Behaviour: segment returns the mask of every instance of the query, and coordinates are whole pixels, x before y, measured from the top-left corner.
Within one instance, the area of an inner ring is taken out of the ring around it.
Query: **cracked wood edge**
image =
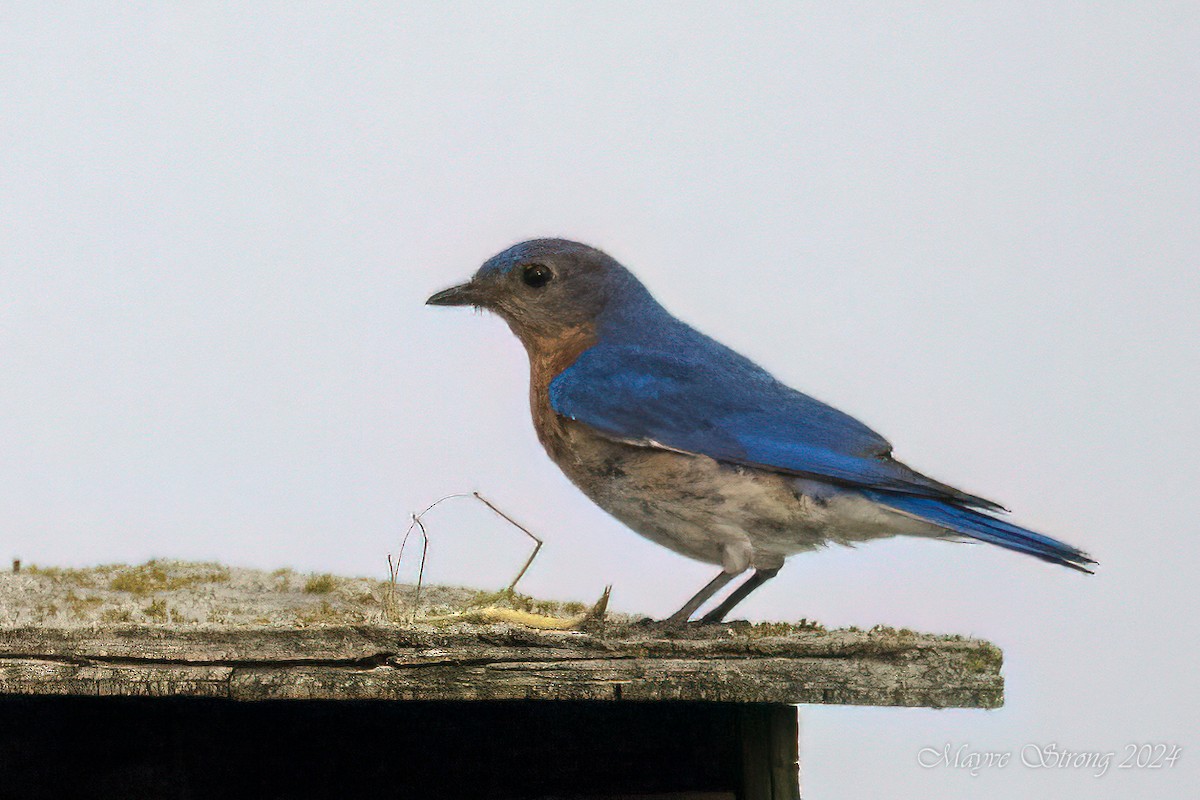
[[[183,629],[140,626],[105,630],[0,630],[0,693],[224,697],[237,700],[296,699],[460,700],[672,700],[996,708],[1004,702],[999,651],[987,642],[919,635],[891,637],[845,632],[815,632],[781,637],[739,638],[717,629],[692,638],[668,638],[623,630],[604,635],[520,629],[503,626],[457,626],[451,630],[375,627],[292,629]]]

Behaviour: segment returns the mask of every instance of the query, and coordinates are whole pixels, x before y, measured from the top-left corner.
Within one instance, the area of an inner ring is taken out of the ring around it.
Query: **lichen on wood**
[[[155,562],[140,567],[61,571],[30,568],[0,578],[0,694],[187,695],[246,700],[282,699],[699,701],[995,708],[1003,703],[1000,650],[984,641],[890,629],[828,630],[812,622],[704,625],[673,631],[639,624],[627,615],[594,616],[574,631],[583,605],[555,603],[515,595],[500,599],[517,613],[482,613],[480,608],[495,607],[498,595],[443,587],[427,587],[416,625],[390,623],[377,604],[385,589],[382,581],[301,575],[285,570],[268,573],[178,562]],[[521,625],[522,612],[564,622],[541,630]]]

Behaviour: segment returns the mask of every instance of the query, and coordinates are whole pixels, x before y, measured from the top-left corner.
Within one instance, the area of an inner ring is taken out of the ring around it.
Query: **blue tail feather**
[[[955,505],[933,498],[866,490],[866,495],[876,502],[963,535],[1036,557],[1043,560],[1090,574],[1092,570],[1086,566],[1098,563],[1081,550],[1063,542],[1021,527],[983,512]]]

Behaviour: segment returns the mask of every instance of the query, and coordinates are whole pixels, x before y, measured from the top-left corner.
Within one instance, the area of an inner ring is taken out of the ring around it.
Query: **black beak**
[[[426,300],[426,305],[447,306],[456,306],[479,305],[482,301],[480,294],[475,286],[469,282],[437,292]]]

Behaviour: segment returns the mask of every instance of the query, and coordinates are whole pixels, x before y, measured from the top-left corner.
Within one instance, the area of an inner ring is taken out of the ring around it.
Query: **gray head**
[[[527,343],[540,339],[553,339],[596,323],[611,306],[650,297],[639,282],[615,260],[598,249],[576,242],[560,239],[534,239],[517,244],[491,258],[481,266],[470,281],[434,294],[426,302],[432,305],[468,305],[493,311],[505,319],[516,334]]]

